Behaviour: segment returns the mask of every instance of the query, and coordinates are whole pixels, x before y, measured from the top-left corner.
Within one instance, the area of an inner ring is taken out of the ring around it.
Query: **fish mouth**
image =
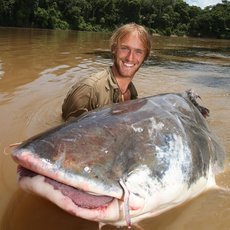
[[[104,195],[100,195],[89,193],[80,189],[74,187],[57,181],[46,176],[42,175],[44,178],[44,182],[47,183],[53,187],[53,189],[57,191],[57,190],[63,194],[63,196],[67,197],[72,200],[73,203],[79,207],[85,209],[93,209],[104,208],[108,207],[109,204],[112,203],[115,198],[110,196]],[[18,165],[17,171],[18,175],[19,179],[18,177],[19,182],[24,178],[32,178],[41,175],[24,167],[20,165]]]
[[[125,183],[127,183],[126,178],[119,178],[118,181],[114,180],[109,181],[112,183],[106,183],[102,180],[90,179],[79,174],[69,172],[62,168],[57,167],[46,160],[41,160],[29,151],[19,151],[14,154],[13,158],[18,164],[17,173],[19,186],[24,190],[40,196],[50,201],[73,216],[81,217],[81,218],[106,224],[110,224],[120,226],[126,225],[131,227],[131,216],[128,210],[138,210],[140,205],[131,205],[135,199],[130,204],[129,199],[129,192]],[[141,204],[144,202],[141,198]]]

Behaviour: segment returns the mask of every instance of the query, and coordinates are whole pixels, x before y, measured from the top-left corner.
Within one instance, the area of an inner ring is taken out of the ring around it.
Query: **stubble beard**
[[[122,69],[126,67],[124,67],[120,66],[117,61],[114,62],[115,72],[116,70],[115,76],[119,77],[128,78],[132,79],[140,67],[137,68],[137,69],[133,67],[133,69],[129,71],[126,71]],[[123,63],[122,64],[123,66]]]

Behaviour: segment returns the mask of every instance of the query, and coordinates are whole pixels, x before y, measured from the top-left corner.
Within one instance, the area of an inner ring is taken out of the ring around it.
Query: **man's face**
[[[127,35],[123,38],[115,49],[114,52],[114,60],[113,71],[116,77],[126,77],[133,78],[134,75],[140,67],[144,61],[146,52],[144,47],[136,31],[132,33]]]

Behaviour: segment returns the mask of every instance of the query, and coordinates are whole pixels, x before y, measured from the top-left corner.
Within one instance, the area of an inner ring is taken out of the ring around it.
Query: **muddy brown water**
[[[0,157],[0,230],[23,230],[52,229],[56,230],[98,229],[97,223],[71,216],[45,199],[25,192],[19,189],[16,180],[16,165],[11,158],[9,145],[26,139],[36,134],[62,123],[60,116],[62,102],[67,92],[74,82],[111,64],[111,59],[108,47],[108,39],[110,34],[83,32],[0,28]],[[230,40],[224,40],[183,38],[153,37],[153,48],[151,57],[143,66],[136,76],[134,81],[141,97],[168,92],[180,92],[192,87],[202,98],[201,103],[210,109],[211,115],[208,119],[211,128],[219,138],[226,151],[225,171],[217,176],[217,182],[223,189],[207,191],[196,198],[159,216],[142,221],[139,225],[144,229],[155,230],[206,229],[211,230],[230,229],[230,121],[229,117],[230,107]],[[105,226],[102,230],[117,229],[111,226]]]

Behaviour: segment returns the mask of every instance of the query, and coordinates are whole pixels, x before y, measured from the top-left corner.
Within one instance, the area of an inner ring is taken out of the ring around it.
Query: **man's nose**
[[[132,61],[134,59],[135,55],[134,49],[133,51],[131,48],[127,54],[126,58],[128,61]]]

